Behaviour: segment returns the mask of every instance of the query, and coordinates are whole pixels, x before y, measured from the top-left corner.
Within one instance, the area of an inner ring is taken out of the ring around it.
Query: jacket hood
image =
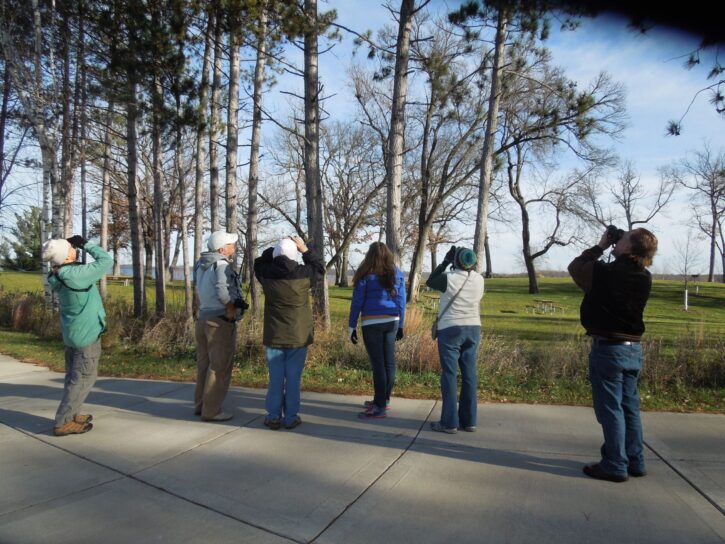
[[[281,255],[273,258],[273,267],[284,270],[289,273],[295,270],[299,263],[296,261],[289,258],[285,255]]]
[[[202,270],[206,270],[210,267],[216,262],[221,261],[228,261],[227,257],[218,252],[214,251],[202,252],[196,266]]]

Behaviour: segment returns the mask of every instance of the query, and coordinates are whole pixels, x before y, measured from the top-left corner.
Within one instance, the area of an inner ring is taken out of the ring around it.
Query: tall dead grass
[[[553,337],[545,344],[536,344],[516,338],[494,334],[484,329],[478,355],[479,372],[521,383],[562,379],[587,381],[589,342],[586,337],[573,338]],[[704,335],[704,325],[700,324],[674,338],[646,337],[643,343],[645,358],[642,380],[653,392],[670,390],[682,386],[713,388],[725,388],[725,338]],[[193,322],[186,321],[182,313],[172,313],[161,319],[138,320],[133,318],[131,306],[125,302],[112,299],[106,302],[108,329],[102,337],[104,348],[117,346],[149,352],[164,357],[193,357],[195,352]],[[0,326],[16,331],[31,332],[45,338],[61,338],[59,319],[45,304],[41,294],[9,292],[0,289]],[[440,368],[437,345],[430,335],[431,318],[421,308],[411,307],[407,312],[404,339],[396,344],[396,359],[400,370],[412,373],[438,373]],[[348,340],[346,323],[336,323],[327,331],[317,330],[314,343],[309,348],[307,365],[368,370],[369,362],[362,340],[355,346]],[[248,315],[237,327],[237,365],[264,364],[264,347],[262,343],[262,321],[250,322]]]

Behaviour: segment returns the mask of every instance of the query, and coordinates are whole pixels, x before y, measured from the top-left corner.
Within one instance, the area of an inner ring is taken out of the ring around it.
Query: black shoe
[[[596,479],[609,481],[619,483],[628,481],[628,476],[609,473],[602,469],[599,463],[595,463],[583,467],[584,474]]]
[[[647,475],[647,471],[643,469],[642,470],[638,470],[628,469],[628,475],[632,477],[643,477]]]
[[[281,420],[282,419],[278,417],[272,418],[267,417],[266,419],[265,417],[263,424],[267,427],[272,430],[278,430],[280,429],[282,424]]]
[[[284,427],[289,430],[293,429],[300,425],[302,422],[301,418],[299,415],[295,417],[295,419],[290,422],[285,424]]]

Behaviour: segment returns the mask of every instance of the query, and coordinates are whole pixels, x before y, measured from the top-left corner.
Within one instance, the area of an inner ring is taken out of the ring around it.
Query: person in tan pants
[[[202,253],[194,268],[194,282],[199,302],[199,310],[195,327],[195,338],[197,349],[197,377],[195,393],[195,414],[201,416],[202,421],[226,421],[234,416],[230,413],[223,411],[222,406],[230,385],[234,355],[236,346],[236,322],[241,316],[241,309],[245,306],[241,294],[241,288],[238,277],[229,261],[234,254],[237,235],[220,231],[212,233],[208,243],[208,252]]]

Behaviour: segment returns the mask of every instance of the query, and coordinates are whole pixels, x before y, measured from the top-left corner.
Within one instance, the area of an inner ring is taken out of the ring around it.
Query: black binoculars
[[[609,225],[606,229],[606,233],[613,244],[616,244],[622,237],[625,233],[625,230],[620,229],[613,225]]]

